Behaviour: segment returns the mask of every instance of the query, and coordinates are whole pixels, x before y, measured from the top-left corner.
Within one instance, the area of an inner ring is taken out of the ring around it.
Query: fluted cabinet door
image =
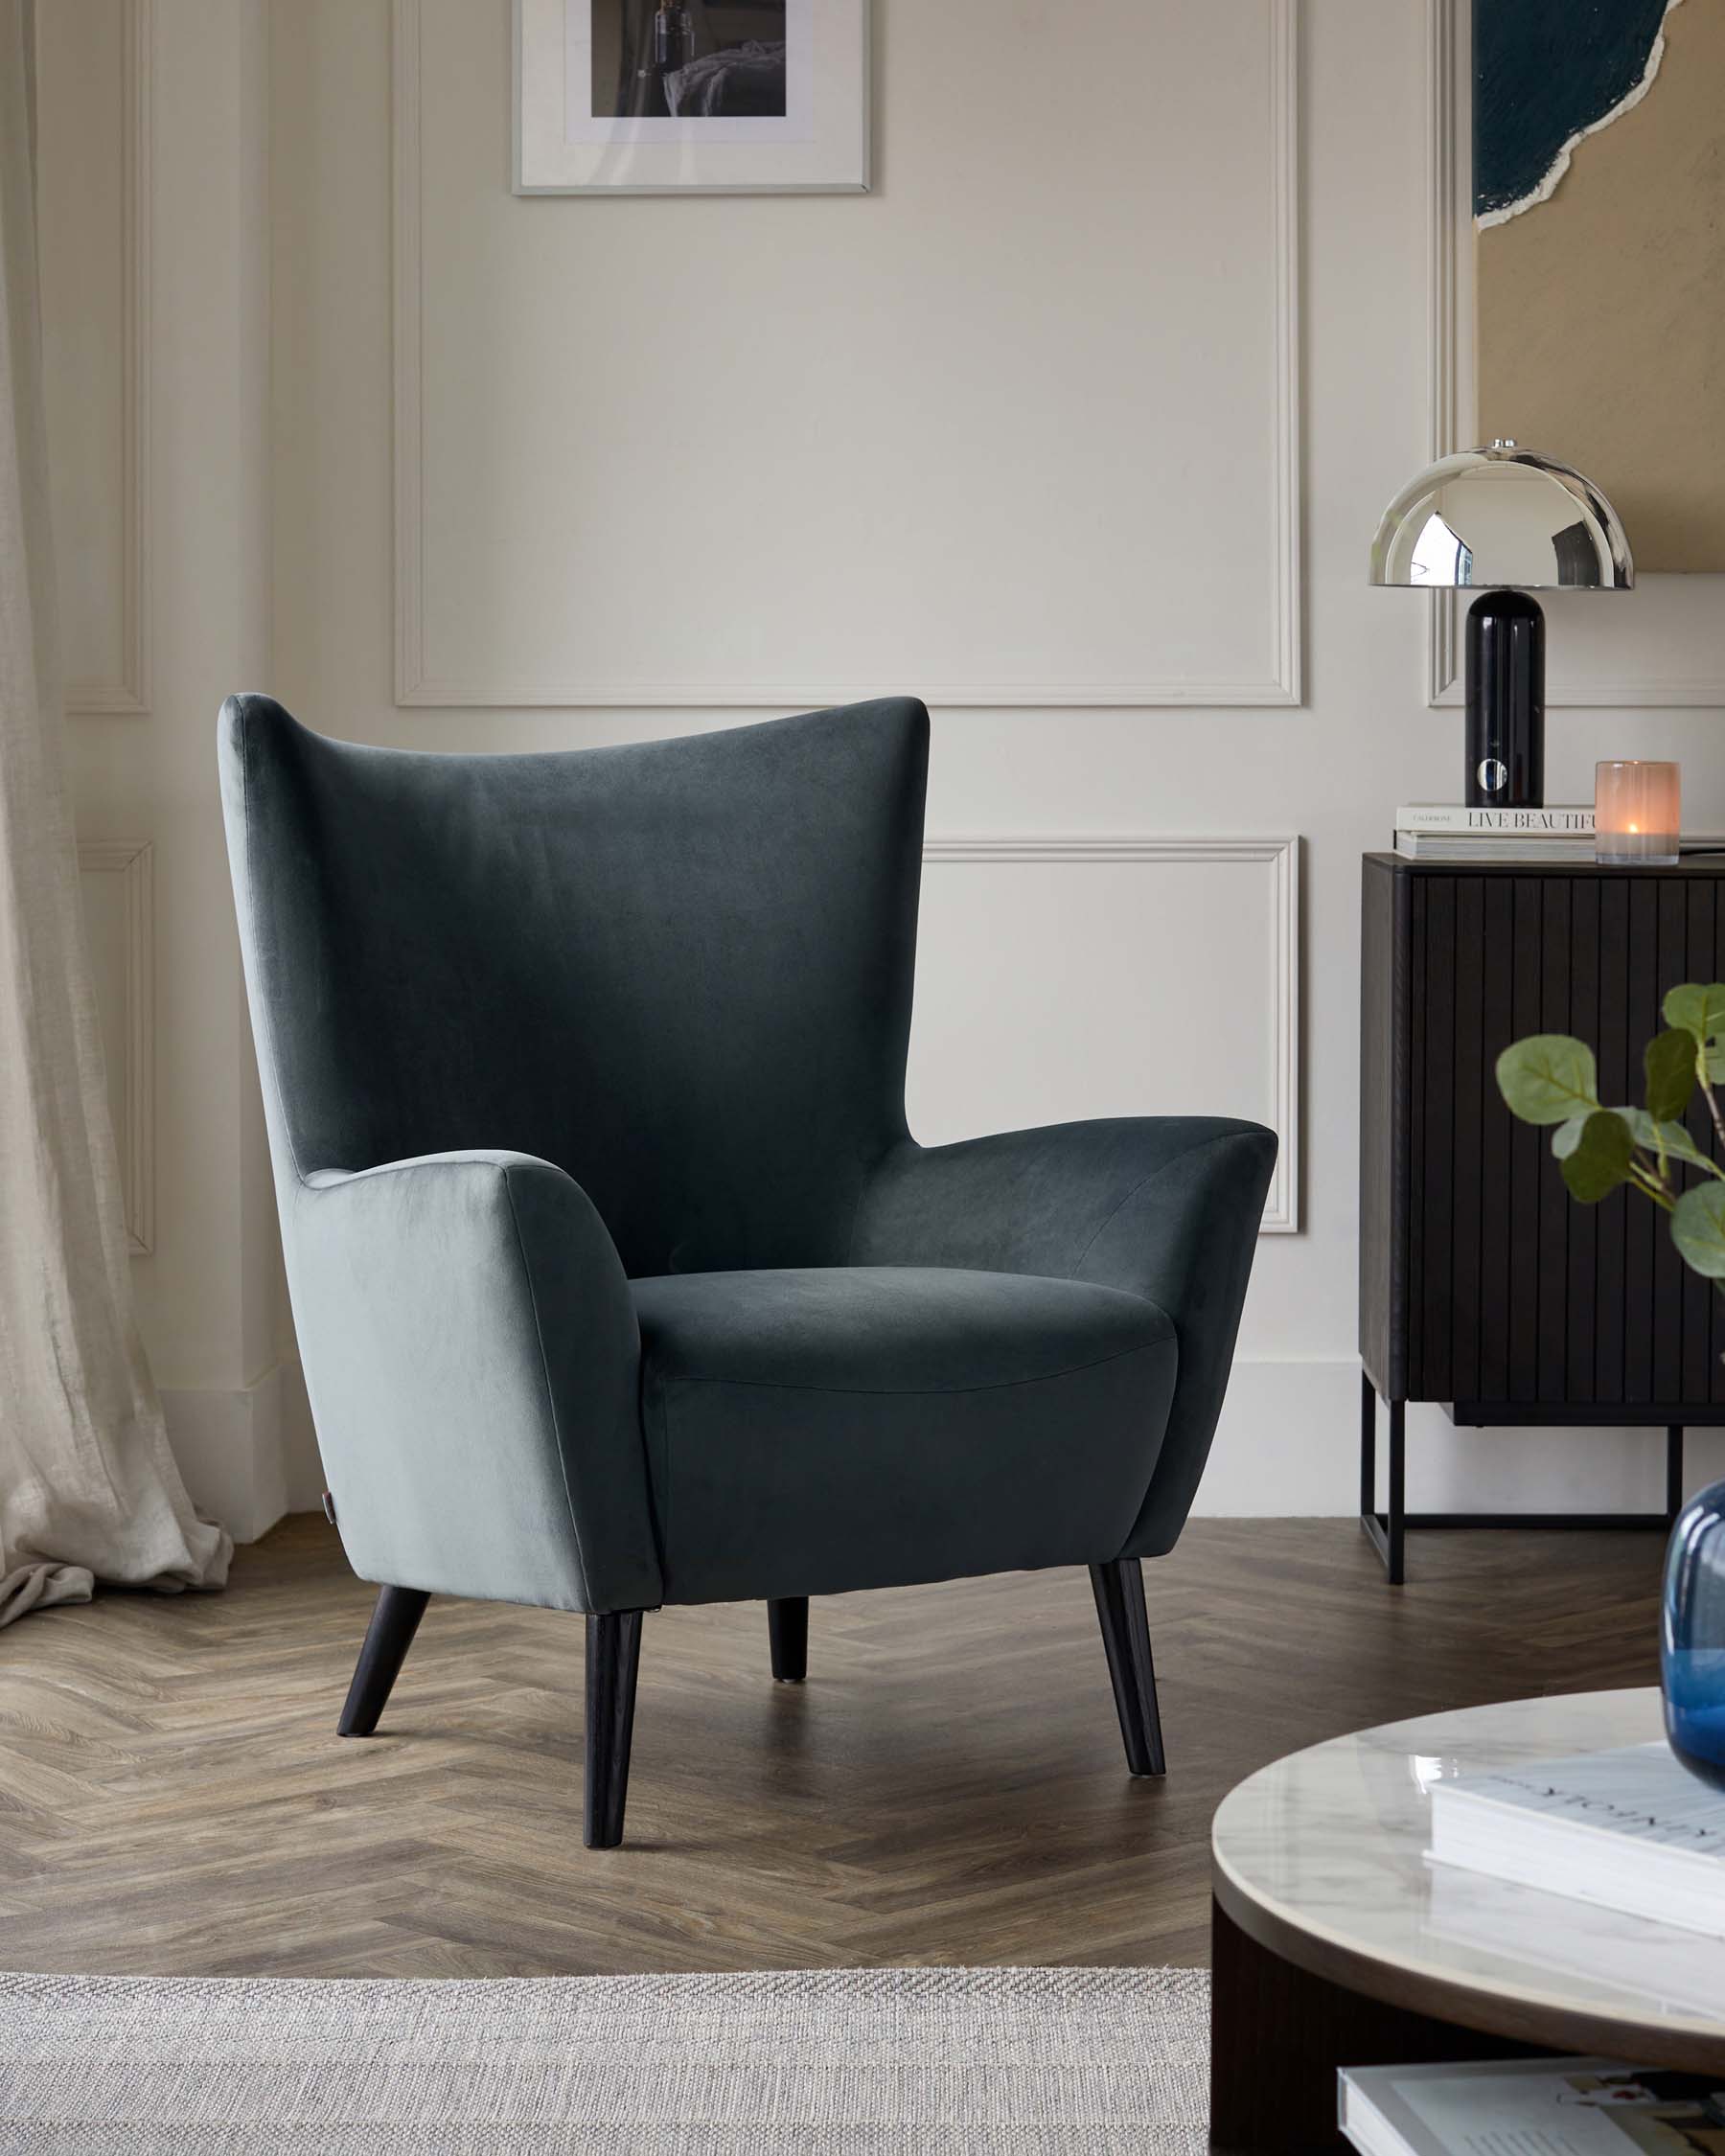
[[[1673,984],[1720,977],[1719,868],[1640,870],[1417,862],[1373,854],[1364,860],[1362,941],[1361,1351],[1368,1370],[1386,1397],[1454,1402],[1459,1421],[1725,1421],[1725,1319],[1719,1296],[1683,1267],[1654,1206],[1622,1190],[1595,1207],[1570,1201],[1544,1133],[1510,1117],[1495,1087],[1494,1063],[1510,1041],[1534,1032],[1574,1033],[1595,1046],[1604,1102],[1640,1102],[1643,1048],[1661,1027],[1660,1003]],[[1710,1142],[1706,1109],[1697,1097],[1689,1118],[1697,1142]]]

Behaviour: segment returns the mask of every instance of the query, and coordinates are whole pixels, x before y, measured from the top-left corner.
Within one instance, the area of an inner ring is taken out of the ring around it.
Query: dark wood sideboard
[[[1494,1062],[1510,1041],[1532,1032],[1573,1033],[1595,1046],[1605,1103],[1641,1101],[1643,1047],[1662,1026],[1661,1000],[1673,984],[1725,978],[1725,860],[1661,868],[1412,861],[1392,854],[1368,854],[1363,858],[1360,1215],[1361,1518],[1395,1583],[1404,1577],[1404,1533],[1421,1526],[1521,1525],[1668,1528],[1682,1499],[1684,1426],[1725,1424],[1725,1299],[1682,1265],[1655,1206],[1622,1190],[1593,1207],[1570,1200],[1544,1132],[1513,1119],[1496,1089]],[[1536,1514],[1412,1513],[1405,1510],[1405,1408],[1409,1402],[1443,1403],[1458,1426],[1643,1425],[1666,1431],[1665,1509],[1616,1515],[1568,1508]],[[1388,1503],[1377,1505],[1377,1401],[1389,1403]],[[1698,1143],[1712,1142],[1704,1105],[1696,1099],[1690,1120]]]

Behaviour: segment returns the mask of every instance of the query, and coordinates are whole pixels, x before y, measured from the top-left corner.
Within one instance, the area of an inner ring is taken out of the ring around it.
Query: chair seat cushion
[[[882,1267],[689,1273],[632,1282],[643,1344],[643,1414],[668,1602],[809,1594],[1115,1558],[1133,1528],[1160,1449],[1179,1360],[1173,1323],[1154,1303],[1116,1290],[1066,1279],[945,1269]]]

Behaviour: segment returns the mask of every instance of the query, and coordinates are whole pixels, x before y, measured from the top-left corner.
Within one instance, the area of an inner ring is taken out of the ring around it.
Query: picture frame
[[[514,193],[524,195],[864,193],[870,184],[869,0],[514,0]]]
[[[1467,72],[1456,99],[1468,108],[1460,216],[1472,306],[1471,362],[1479,432],[1543,448],[1588,474],[1623,518],[1639,573],[1725,575],[1725,414],[1718,392],[1716,356],[1725,337],[1725,294],[1714,267],[1725,203],[1725,109],[1717,94],[1725,66],[1725,24],[1714,10],[1636,0],[1567,15],[1560,0],[1473,0],[1460,14]]]

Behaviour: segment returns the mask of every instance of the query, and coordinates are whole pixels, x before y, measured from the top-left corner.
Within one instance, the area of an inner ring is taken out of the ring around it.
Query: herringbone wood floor
[[[1393,1592],[1347,1522],[1195,1522],[1173,1556],[1145,1568],[1171,1772],[1161,1784],[1127,1778],[1085,1573],[1021,1575],[815,1602],[807,1686],[773,1686],[760,1605],[666,1611],[646,1620],[626,1846],[590,1854],[581,1847],[582,1620],[494,1605],[434,1602],[376,1738],[340,1742],[334,1727],[372,1595],[347,1573],[332,1530],[298,1517],[238,1556],[227,1594],[168,1600],[126,1594],[26,1617],[0,1639],[0,1961],[28,1970],[432,1976],[934,1962],[1201,1962],[1207,1954],[1208,1820],[1232,1782],[1283,1752],[1366,1723],[1493,1698],[1654,1681],[1659,1544],[1652,1535],[1420,1535],[1413,1585]]]

